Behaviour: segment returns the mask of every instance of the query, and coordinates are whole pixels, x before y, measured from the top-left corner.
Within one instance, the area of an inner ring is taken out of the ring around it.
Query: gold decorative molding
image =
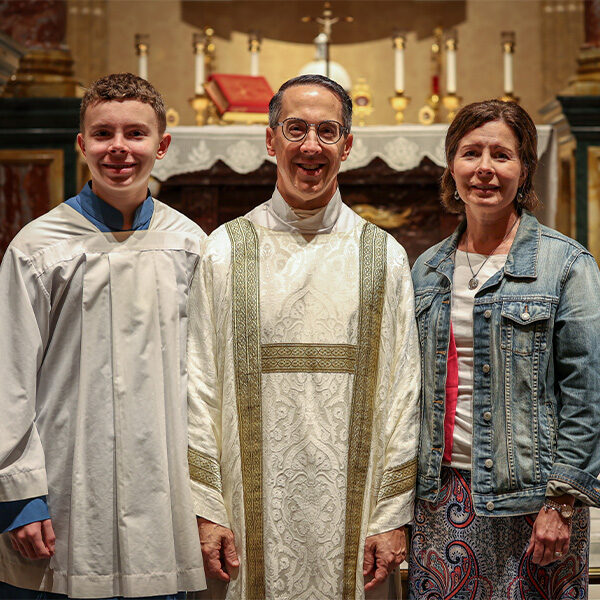
[[[394,212],[393,210],[382,208],[368,204],[355,204],[350,207],[360,216],[366,220],[386,230],[398,228],[404,226],[409,222],[412,211],[412,207],[408,207],[400,212]]]
[[[77,97],[78,84],[73,75],[73,61],[69,49],[37,49],[28,51],[20,60],[18,70],[8,81],[3,92],[3,97]]]

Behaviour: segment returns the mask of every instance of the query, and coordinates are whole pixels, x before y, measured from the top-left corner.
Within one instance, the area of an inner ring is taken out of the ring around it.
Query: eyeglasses
[[[333,144],[337,143],[343,134],[350,130],[335,120],[326,120],[319,123],[308,123],[304,120],[299,118],[291,117],[281,122],[277,122],[277,125],[282,127],[282,131],[285,138],[292,142],[300,142],[304,140],[308,133],[310,127],[315,127],[316,133],[319,140],[325,144]]]

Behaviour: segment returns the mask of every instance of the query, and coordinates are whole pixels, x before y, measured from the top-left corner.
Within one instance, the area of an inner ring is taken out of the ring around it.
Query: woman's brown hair
[[[488,100],[467,105],[458,112],[448,129],[445,142],[445,150],[447,165],[441,180],[442,195],[441,202],[449,212],[458,213],[465,213],[465,208],[463,200],[455,197],[456,187],[450,169],[461,140],[468,133],[490,121],[501,121],[507,124],[513,132],[517,140],[519,158],[525,171],[525,179],[515,199],[518,206],[530,210],[535,209],[540,202],[533,187],[533,179],[537,166],[537,131],[532,119],[526,111],[514,102],[505,102],[498,100]]]

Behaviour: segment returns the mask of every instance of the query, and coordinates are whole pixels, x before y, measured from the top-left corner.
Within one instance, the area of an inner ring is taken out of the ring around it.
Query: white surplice
[[[8,248],[0,269],[0,338],[3,348],[0,372],[0,502],[48,495],[49,509],[57,539],[55,555],[49,560],[34,561],[25,559],[11,547],[8,534],[0,535],[0,580],[19,587],[40,589],[82,598],[161,595],[205,588],[205,583],[187,465],[186,335],[188,290],[205,234],[190,220],[157,200],[148,230],[105,234],[65,203],[24,227]]]
[[[272,198],[242,218],[217,229],[207,240],[190,292],[190,324],[188,337],[190,469],[196,514],[233,529],[241,565],[225,592],[228,599],[317,600],[364,598],[362,566],[365,537],[402,526],[412,519],[417,452],[420,363],[411,278],[406,252],[391,236],[369,224],[341,202],[339,190],[325,208],[305,218],[294,213],[276,190]]]

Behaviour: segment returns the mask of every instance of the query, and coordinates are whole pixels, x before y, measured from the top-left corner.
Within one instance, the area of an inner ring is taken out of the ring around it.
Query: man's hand
[[[54,554],[55,550],[55,536],[50,518],[45,520],[33,522],[10,531],[9,534],[12,546],[18,552],[25,558],[34,560],[47,559],[51,558]]]
[[[532,562],[541,566],[545,566],[557,560],[559,560],[567,554],[569,548],[571,529],[570,524],[555,510],[546,510],[543,506],[538,515],[534,523],[529,545],[525,554],[532,554]]]
[[[365,578],[371,574],[374,578],[365,584],[365,592],[381,584],[387,578],[388,574],[394,571],[402,562],[405,558],[407,553],[407,544],[405,528],[401,527],[384,533],[367,537],[365,542],[363,572]]]
[[[206,576],[226,582],[230,582],[230,576],[239,566],[239,561],[235,546],[234,534],[231,530],[201,517],[197,517],[197,521],[204,565]]]

